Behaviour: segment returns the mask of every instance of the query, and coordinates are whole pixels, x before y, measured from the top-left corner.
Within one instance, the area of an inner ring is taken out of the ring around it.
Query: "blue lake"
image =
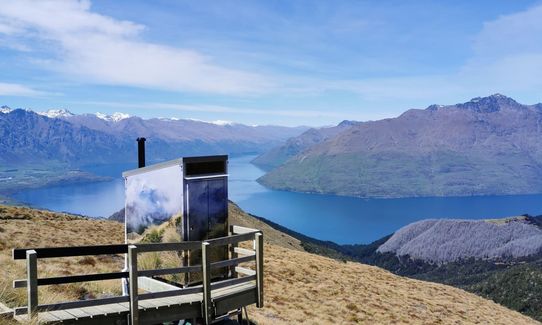
[[[248,212],[268,219],[296,231],[319,239],[328,240],[343,244],[354,243],[368,243],[391,233],[403,226],[418,220],[430,218],[448,218],[477,219],[505,217],[527,213],[535,215],[542,214],[542,195],[491,196],[477,197],[382,199],[367,199],[287,192],[267,189],[254,181],[265,172],[249,163],[253,156],[230,158],[229,169],[229,198]],[[57,211],[63,211],[97,217],[109,216],[124,206],[124,182],[120,175],[122,171],[134,168],[133,165],[91,166],[85,169],[98,174],[115,177],[113,181],[98,183],[56,186],[23,191],[12,196],[18,200],[34,206]]]

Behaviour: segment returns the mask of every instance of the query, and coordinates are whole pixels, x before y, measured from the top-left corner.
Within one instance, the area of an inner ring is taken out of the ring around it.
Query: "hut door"
[[[227,197],[226,178],[214,178],[194,181],[190,181],[187,185],[188,189],[188,240],[197,241],[212,238],[227,236]]]
[[[187,185],[189,195],[188,200],[188,240],[195,241],[206,239],[208,230],[208,217],[209,213],[208,196],[208,186],[207,181],[203,180],[197,181],[190,181]]]

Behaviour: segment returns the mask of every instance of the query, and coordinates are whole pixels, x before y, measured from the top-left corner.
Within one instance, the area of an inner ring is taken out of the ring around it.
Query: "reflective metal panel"
[[[167,167],[129,176],[126,177],[126,193],[125,203],[126,229],[129,240],[131,232],[134,236],[137,234],[142,235],[148,227],[152,225],[159,225],[174,218],[182,218],[183,204],[182,173],[180,165],[175,165]]]
[[[188,237],[186,240],[194,240],[198,241],[207,239],[227,236],[227,219],[228,213],[227,209],[228,205],[227,194],[227,177],[220,177],[214,178],[191,180],[185,180],[186,184],[187,215]],[[228,258],[228,252],[227,247],[214,247],[209,250],[209,254],[211,262],[221,261]],[[189,259],[189,265],[196,265],[201,263],[201,252],[199,251],[192,251]],[[227,268],[217,269],[212,271],[212,277],[217,278],[227,276]],[[196,273],[191,273],[189,280],[190,284],[201,280],[201,275]]]
[[[195,181],[191,181],[187,183],[187,193],[189,193],[187,197],[188,201],[188,236],[187,240],[197,241],[206,239],[208,230],[209,201],[208,190],[208,183],[204,180],[199,180]]]

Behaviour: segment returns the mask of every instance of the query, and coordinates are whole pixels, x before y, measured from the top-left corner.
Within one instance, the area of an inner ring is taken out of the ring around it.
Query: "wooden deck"
[[[186,319],[200,319],[207,324],[243,307],[253,304],[263,308],[263,234],[256,230],[232,225],[230,236],[199,242],[189,242],[158,244],[116,245],[84,247],[16,249],[13,253],[14,259],[27,259],[27,280],[14,280],[14,287],[18,288],[27,287],[28,305],[15,309],[14,319],[24,323],[32,320],[42,324],[54,323],[71,324],[156,324]],[[37,258],[44,258],[119,253],[126,253],[129,267],[127,272],[121,272],[46,278],[37,279]],[[38,286],[44,285],[91,281],[99,281],[114,278],[127,280],[129,284],[129,293],[125,296],[42,305],[38,304]],[[202,261],[201,265],[185,266],[171,269],[137,270],[137,254],[145,252],[197,250],[201,250]],[[151,278],[155,275],[176,274],[190,272],[203,272],[203,283],[199,286],[183,288],[160,282]],[[211,263],[207,257],[207,250],[214,246],[229,246],[230,259]],[[225,280],[211,281],[211,268],[230,268],[231,277]],[[254,250],[238,248],[237,243],[250,240],[254,242]],[[163,288],[152,291],[141,286],[153,281]],[[239,266],[239,264],[255,261],[255,270]],[[140,293],[141,289],[146,289],[147,293]]]
[[[198,293],[178,296],[144,300],[139,302],[139,324],[154,324],[182,319],[203,318],[202,309],[203,293]],[[39,312],[36,316],[39,322],[45,324],[52,323],[75,324],[127,324],[130,311],[129,302],[114,303],[96,306],[75,308],[60,310]],[[218,289],[212,291],[212,301],[220,314],[254,303],[257,296],[255,281],[249,282]],[[28,321],[27,315],[19,315],[14,318],[23,323]]]

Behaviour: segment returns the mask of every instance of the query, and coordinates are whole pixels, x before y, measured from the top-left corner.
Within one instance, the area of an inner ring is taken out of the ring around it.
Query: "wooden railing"
[[[207,325],[216,317],[212,304],[212,290],[256,280],[257,296],[256,303],[257,307],[263,307],[263,234],[258,230],[237,226],[230,226],[230,236],[207,240],[172,243],[132,244],[45,248],[26,248],[13,250],[13,260],[26,260],[27,278],[13,281],[14,288],[27,288],[28,306],[15,309],[15,315],[22,315],[27,314],[30,319],[39,312],[87,307],[118,303],[129,302],[131,324],[139,324],[139,301],[150,299],[170,297],[195,293],[202,293],[202,317]],[[128,271],[42,278],[38,278],[38,259],[98,255],[109,255],[111,254],[127,254]],[[74,301],[49,304],[39,304],[38,286],[108,280],[112,279],[128,279],[129,287],[128,295],[88,300]],[[152,252],[181,251],[187,252],[201,249],[201,265],[193,265],[162,269],[139,270],[137,264],[138,254]],[[189,273],[191,272],[202,272],[202,285],[157,292],[138,293],[138,278]],[[209,249],[216,246],[230,246],[230,259],[211,262],[209,256]],[[212,282],[211,277],[211,269],[230,267],[232,271],[232,278]],[[238,242],[253,241],[254,249],[237,248]],[[255,270],[242,267],[238,264],[255,261]],[[238,278],[239,273],[244,276]]]

